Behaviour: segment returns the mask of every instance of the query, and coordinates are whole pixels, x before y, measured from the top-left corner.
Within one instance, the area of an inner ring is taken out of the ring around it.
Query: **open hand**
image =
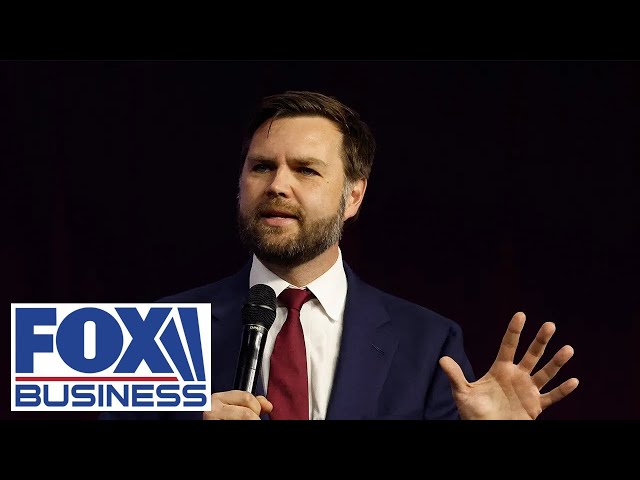
[[[541,389],[551,380],[573,355],[574,351],[570,345],[563,346],[545,366],[532,375],[533,370],[540,359],[550,339],[555,331],[555,325],[551,322],[547,322],[542,325],[537,335],[518,364],[514,364],[514,357],[525,321],[525,313],[519,312],[512,317],[503,339],[496,359],[487,373],[476,382],[468,383],[459,365],[450,357],[442,357],[439,362],[451,383],[453,395],[462,419],[536,419],[543,410],[567,396],[578,386],[578,378],[570,378],[547,393],[541,393]]]

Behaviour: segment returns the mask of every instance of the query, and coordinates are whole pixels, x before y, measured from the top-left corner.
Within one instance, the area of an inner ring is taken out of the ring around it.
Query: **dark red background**
[[[555,321],[558,329],[550,345],[553,351],[570,342],[577,352],[558,377],[578,376],[582,383],[573,395],[542,414],[545,419],[640,419],[638,260],[638,162],[640,151],[640,64],[631,62],[553,61],[306,61],[191,61],[0,62],[0,100],[3,217],[2,292],[10,302],[146,302],[215,280],[236,270],[247,258],[235,235],[235,202],[241,135],[249,113],[261,96],[289,89],[310,89],[333,95],[359,110],[376,135],[380,147],[359,221],[347,228],[342,248],[345,259],[367,282],[426,306],[458,322],[463,327],[468,354],[479,376],[492,362],[509,319],[519,309],[529,315],[522,342],[526,346],[544,321]],[[4,418],[95,418],[91,413],[9,413],[9,316],[7,312],[4,366],[6,386],[0,407]]]

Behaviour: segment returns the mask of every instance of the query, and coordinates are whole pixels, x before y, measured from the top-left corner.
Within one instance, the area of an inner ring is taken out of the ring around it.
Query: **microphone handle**
[[[242,390],[255,394],[260,371],[261,363],[266,341],[268,329],[261,325],[249,324],[244,326],[241,345],[234,382],[234,390]]]

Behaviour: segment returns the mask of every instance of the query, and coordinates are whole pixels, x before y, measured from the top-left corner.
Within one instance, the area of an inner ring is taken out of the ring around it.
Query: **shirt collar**
[[[339,250],[337,259],[333,266],[325,273],[308,284],[306,286],[316,297],[329,317],[335,321],[339,321],[342,317],[346,301],[347,285],[347,281],[340,249]],[[277,297],[285,289],[289,287],[289,283],[282,279],[272,272],[254,255],[249,278],[250,288],[257,284],[265,284],[272,287]]]

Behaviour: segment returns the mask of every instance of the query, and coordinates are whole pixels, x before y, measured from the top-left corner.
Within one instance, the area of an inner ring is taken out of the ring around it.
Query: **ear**
[[[359,209],[364,197],[367,185],[367,179],[361,178],[352,183],[347,196],[346,206],[343,218],[344,221],[356,215]]]

